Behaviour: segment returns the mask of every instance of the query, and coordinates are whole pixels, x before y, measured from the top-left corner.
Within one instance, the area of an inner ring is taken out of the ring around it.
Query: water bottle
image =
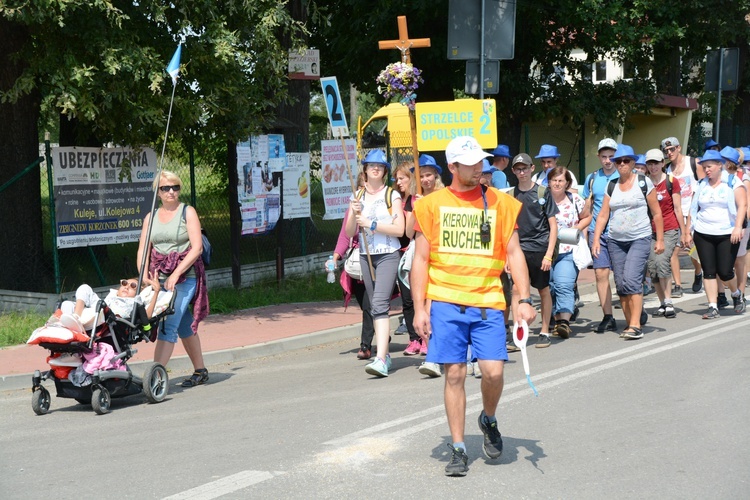
[[[325,261],[325,266],[327,273],[327,283],[334,283],[335,281],[334,266],[333,256],[332,254],[326,262]]]

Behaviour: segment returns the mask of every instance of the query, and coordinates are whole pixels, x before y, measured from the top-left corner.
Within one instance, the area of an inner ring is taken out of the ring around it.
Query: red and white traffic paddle
[[[515,322],[513,326],[513,339],[514,343],[521,351],[523,364],[526,377],[529,385],[533,391],[535,396],[539,395],[537,390],[530,378],[530,373],[528,359],[526,350],[526,346],[528,338],[528,324],[523,320],[520,322]]]

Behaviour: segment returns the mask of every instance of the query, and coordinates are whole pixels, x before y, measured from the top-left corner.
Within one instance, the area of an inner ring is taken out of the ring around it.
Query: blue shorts
[[[193,316],[190,307],[190,303],[195,293],[197,284],[196,278],[186,278],[184,282],[177,284],[174,291],[176,295],[174,306],[175,312],[171,315],[167,315],[164,321],[160,323],[159,331],[157,339],[172,343],[177,343],[178,336],[183,339],[194,335],[191,326],[193,320]]]
[[[608,243],[608,237],[603,234],[600,238],[600,252],[598,257],[593,257],[593,269],[601,269],[603,268],[612,269],[612,266],[610,258]],[[588,242],[590,249],[593,245],[593,232],[589,232]]]
[[[432,301],[430,316],[432,330],[426,361],[438,363],[466,363],[468,344],[472,345],[472,358],[483,360],[492,360],[507,361],[505,322],[503,311],[495,309],[484,309],[486,319],[482,319],[482,309],[475,307],[466,306],[461,313],[462,306],[444,302]]]

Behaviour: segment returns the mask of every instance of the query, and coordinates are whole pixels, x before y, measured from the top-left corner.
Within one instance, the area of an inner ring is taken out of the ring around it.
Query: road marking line
[[[677,342],[673,342],[688,335],[699,333],[706,328],[706,324],[676,333],[658,337],[652,340],[638,342],[627,347],[533,376],[537,389],[551,388],[566,382],[589,375],[655,354],[738,328],[749,322],[750,317],[740,321],[735,317],[728,317],[723,319],[711,321],[712,331]],[[325,442],[326,445],[346,445],[357,439],[380,433],[394,427],[399,427],[402,429],[386,435],[391,438],[398,438],[439,425],[447,423],[443,404],[433,407],[392,420]],[[505,385],[501,400],[501,404],[528,396],[527,391],[507,392],[520,387],[527,387],[525,378]],[[467,396],[467,413],[479,411],[483,408],[481,404],[470,406],[474,401],[481,401],[481,392]],[[613,358],[622,358],[562,377],[559,375],[609,360]],[[441,413],[441,416],[428,420],[422,419],[436,413]],[[535,382],[554,377],[552,381],[540,384]],[[666,342],[672,342],[667,345],[655,347]],[[419,422],[403,425],[414,420]],[[636,353],[644,349],[651,349],[648,351]]]
[[[211,500],[273,478],[286,473],[279,471],[256,471],[246,470],[199,486],[165,498],[162,500]]]

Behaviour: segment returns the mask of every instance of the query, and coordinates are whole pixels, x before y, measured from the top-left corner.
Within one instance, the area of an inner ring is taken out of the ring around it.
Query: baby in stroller
[[[100,414],[109,412],[110,397],[120,397],[144,392],[151,403],[163,401],[168,389],[168,378],[165,368],[160,364],[151,362],[142,378],[133,374],[125,363],[137,352],[130,346],[142,340],[154,341],[159,321],[172,312],[172,292],[160,292],[159,280],[152,277],[143,279],[147,285],[140,294],[136,294],[137,279],[121,280],[119,288],[111,290],[109,295],[103,300],[86,284],[78,288],[75,301],[65,301],[43,328],[36,329],[27,343],[40,345],[49,350],[51,355],[47,359],[51,369],[43,374],[37,369],[32,380],[32,407],[37,414],[47,413],[50,405],[50,394],[40,383],[50,377],[55,383],[58,397],[74,398],[80,403],[90,403],[96,412]],[[143,305],[148,300],[148,309]]]

